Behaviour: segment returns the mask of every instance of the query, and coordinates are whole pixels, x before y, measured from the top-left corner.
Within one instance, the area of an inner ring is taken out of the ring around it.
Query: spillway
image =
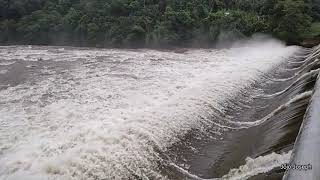
[[[319,148],[320,140],[319,141],[320,133],[320,124],[319,120],[320,114],[320,81],[318,76],[317,80],[311,100],[307,110],[301,127],[294,146],[290,161],[283,167],[287,170],[283,179],[286,180],[298,180],[302,179],[315,180],[320,179],[320,172],[319,174],[320,164]],[[316,58],[319,58],[318,52],[320,48],[320,46],[316,46],[314,50],[316,54]]]
[[[289,162],[296,137],[298,133],[311,97],[319,71],[318,50],[292,46],[287,46],[276,40],[265,39],[263,40],[249,40],[225,49],[189,49],[185,52],[164,51],[145,49],[106,49],[34,46],[0,46],[0,179],[9,180],[49,180],[151,179],[281,179],[285,171],[280,169],[281,164]]]

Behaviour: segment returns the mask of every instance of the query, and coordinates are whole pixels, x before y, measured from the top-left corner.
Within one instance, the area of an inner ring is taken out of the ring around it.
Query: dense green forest
[[[54,45],[72,45],[106,47],[152,47],[175,46],[206,46],[211,45],[218,41],[227,41],[251,35],[258,32],[270,34],[291,44],[299,43],[304,37],[319,36],[320,6],[320,1],[316,0],[0,0],[0,44],[31,44]]]

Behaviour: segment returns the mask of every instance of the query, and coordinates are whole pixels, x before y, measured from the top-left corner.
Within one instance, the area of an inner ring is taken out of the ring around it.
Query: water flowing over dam
[[[316,83],[320,65],[318,48],[308,49],[296,46],[287,46],[275,40],[254,41],[250,40],[225,49],[189,49],[184,52],[164,51],[144,49],[107,49],[31,46],[0,46],[0,180],[85,180],[120,179],[254,179],[281,179],[285,173],[279,166],[289,162],[295,140],[297,136]]]

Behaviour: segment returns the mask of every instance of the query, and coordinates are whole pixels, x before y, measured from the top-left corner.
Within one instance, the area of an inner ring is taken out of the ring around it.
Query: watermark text
[[[281,169],[288,170],[294,170],[303,171],[312,170],[312,165],[310,164],[292,164],[286,163],[281,165]]]

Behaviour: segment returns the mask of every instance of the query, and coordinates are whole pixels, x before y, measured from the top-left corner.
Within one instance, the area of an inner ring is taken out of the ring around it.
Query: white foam
[[[5,69],[4,69],[2,70],[0,70],[0,74],[5,74],[9,71]]]
[[[276,109],[270,113],[266,116],[258,120],[249,122],[242,122],[228,121],[229,123],[237,125],[236,129],[247,128],[257,126],[265,122],[275,115],[280,112],[284,109],[288,107],[293,103],[298,101],[302,99],[304,99],[308,97],[311,97],[313,93],[313,91],[311,90],[297,95],[284,104],[280,106]]]
[[[1,62],[0,60],[0,66],[7,66],[11,65],[15,63],[15,61],[5,61]]]
[[[251,157],[246,158],[246,163],[238,168],[234,169],[231,169],[228,174],[225,175],[221,178],[218,179],[223,180],[244,180],[259,174],[268,172],[275,168],[279,167],[283,164],[288,163],[290,159],[292,151],[290,151],[282,154],[272,153],[264,156],[260,156],[256,158],[249,158]]]
[[[196,180],[244,180],[249,179],[249,178],[260,174],[269,172],[274,169],[281,166],[281,165],[289,162],[290,160],[291,155],[292,151],[288,151],[290,152],[280,154],[273,152],[270,154],[264,156],[260,156],[256,158],[253,158],[247,157],[245,161],[246,161],[245,164],[237,168],[231,169],[227,174],[220,178],[216,178],[204,179],[199,177],[199,176],[192,174],[186,170],[174,164],[171,164],[172,167],[176,168],[176,170],[183,174],[185,177]]]
[[[221,112],[225,112],[225,99],[235,97],[240,89],[248,86],[266,72],[287,60],[286,58],[298,51],[299,47],[287,47],[276,42],[267,41],[260,44],[250,44],[226,50],[190,50],[182,54],[149,50],[126,51],[122,50],[64,50],[60,52],[48,51],[48,48],[9,47],[1,50],[0,55],[8,60],[19,59],[27,61],[35,61],[39,58],[55,61],[76,61],[73,66],[62,74],[52,68],[40,70],[36,83],[29,82],[5,89],[0,92],[0,179],[100,179],[113,177],[117,179],[129,179],[133,174],[142,177],[161,177],[157,168],[158,152],[154,148],[163,151],[191,129],[204,129],[211,124],[221,125],[221,129],[227,128],[222,124],[213,123],[209,118],[215,115],[212,107]],[[46,77],[42,75],[45,71]]]
[[[297,85],[298,82],[302,80],[310,77],[313,78],[317,78],[318,75],[320,70],[318,69],[314,70],[310,70],[312,71],[306,73],[302,75],[296,80],[293,83],[292,82],[290,86],[283,90],[272,94],[264,94],[257,97],[261,97],[270,98],[277,96],[278,96],[284,93],[293,88],[294,85]]]

